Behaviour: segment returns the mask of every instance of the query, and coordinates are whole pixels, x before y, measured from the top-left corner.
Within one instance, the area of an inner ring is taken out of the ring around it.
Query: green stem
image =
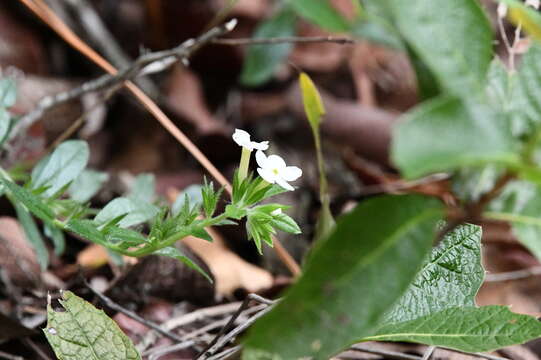
[[[241,157],[239,169],[239,180],[243,180],[247,177],[251,153],[251,150],[244,147],[243,146]]]

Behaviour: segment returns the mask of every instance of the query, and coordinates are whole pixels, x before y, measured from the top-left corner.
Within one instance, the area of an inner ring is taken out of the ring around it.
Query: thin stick
[[[514,271],[498,273],[491,274],[487,274],[485,278],[485,282],[498,282],[505,281],[518,280],[541,275],[541,266],[535,266],[530,268]]]
[[[235,346],[230,348],[213,356],[208,358],[208,360],[215,360],[224,359],[229,357],[239,352],[242,348],[242,346],[241,345],[237,345]]]
[[[134,84],[128,81],[124,84],[140,102],[156,119],[178,142],[182,144],[219,184],[223,186],[230,195],[232,191],[231,185],[223,175],[193,143],[167,116],[147,95]],[[49,7],[41,0],[33,0],[38,2],[40,6],[36,5],[32,0],[19,0],[55,31],[61,37],[69,44],[84,55],[90,59],[107,72],[111,74],[116,74],[117,70],[108,62],[85,43],[63,23]],[[277,238],[273,236],[274,248],[279,258],[294,276],[298,276],[301,272],[300,267],[297,263]]]
[[[127,316],[146,326],[167,337],[175,341],[180,342],[184,342],[183,338],[162,328],[159,324],[150,321],[143,318],[131,311],[126,309],[120,305],[114,302],[113,300],[97,291],[94,289],[85,281],[85,284],[90,291],[100,299],[106,306]]]
[[[244,45],[267,45],[287,43],[334,43],[343,45],[346,44],[355,44],[357,40],[347,37],[319,36],[314,36],[312,37],[286,37],[264,38],[241,38],[215,39],[211,42],[218,44],[235,46]]]
[[[1,351],[0,352],[0,359],[13,360],[24,360],[24,358],[19,356],[14,355]]]
[[[275,302],[264,298],[255,294],[249,294],[242,303],[237,312],[233,315],[229,321],[218,333],[214,338],[195,358],[195,360],[199,359],[204,354],[217,343],[221,336],[233,325],[236,320],[241,314],[249,305],[250,301],[256,301],[269,306],[274,304]]]
[[[434,346],[429,346],[423,355],[422,360],[429,360],[433,354],[436,349],[436,347]]]

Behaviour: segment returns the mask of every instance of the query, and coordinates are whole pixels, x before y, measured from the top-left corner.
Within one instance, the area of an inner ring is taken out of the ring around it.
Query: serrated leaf
[[[14,183],[6,179],[0,178],[0,180],[7,189],[12,196],[18,201],[22,203],[30,212],[40,219],[46,222],[51,222],[55,219],[55,215],[51,209],[43,202],[41,198],[35,195],[29,190],[25,188],[21,187]]]
[[[59,360],[101,360],[105,359],[114,360],[141,360],[140,356],[130,339],[121,331],[117,324],[102,311],[97,309],[89,303],[78,297],[71,292],[67,291],[62,294],[60,302],[65,311],[56,313],[49,304],[47,311],[48,319],[47,326],[43,331]]]
[[[27,239],[36,253],[36,257],[40,266],[42,271],[45,271],[47,269],[49,262],[49,254],[43,238],[39,230],[37,225],[32,217],[28,211],[19,203],[15,202],[14,205],[17,215],[19,221],[25,233]]]
[[[70,185],[68,191],[70,198],[81,203],[85,203],[91,199],[100,189],[105,182],[109,179],[109,175],[106,173],[93,170],[89,170],[85,169]]]
[[[89,150],[88,145],[85,141],[77,140],[69,140],[61,144],[55,149],[53,153],[41,160],[34,168],[31,176],[32,180],[31,184],[33,189],[48,187],[44,194],[49,197],[54,195],[60,190],[65,187],[79,176],[86,166],[89,158]]]
[[[126,214],[127,215],[117,224],[122,227],[128,227],[143,223],[155,217],[159,213],[159,209],[155,206],[147,202],[131,198],[120,197],[115,199],[110,202],[98,213],[94,219],[99,224],[104,224],[122,215]]]
[[[85,219],[83,220],[71,219],[66,225],[66,229],[77,234],[85,239],[102,245],[106,245],[106,239],[103,233],[99,231],[98,226],[94,221]]]
[[[9,108],[15,105],[17,94],[16,84],[14,79],[7,77],[3,77],[5,78],[0,79],[0,107]]]
[[[472,307],[454,307],[406,322],[389,324],[380,330],[380,334],[364,338],[363,341],[398,341],[415,342],[424,344],[450,348],[468,352],[490,351],[517,344],[521,344],[541,336],[541,323],[535,317],[512,313],[506,306],[485,306],[480,308]]]
[[[407,321],[454,306],[475,306],[474,299],[484,279],[484,270],[481,264],[481,227],[474,225],[463,225],[456,229],[445,237],[438,247],[433,250],[429,260],[421,269],[407,291],[385,316],[384,323],[393,323]]]
[[[186,256],[179,251],[176,247],[168,247],[157,250],[154,254],[173,258],[179,260],[192,269],[198,272],[206,278],[209,282],[213,283],[212,277],[208,274],[198,265]]]
[[[418,268],[430,250],[436,227],[436,223],[442,215],[442,206],[437,200],[413,195],[393,197],[389,196],[371,199],[361,203],[356,209],[339,220],[336,229],[329,239],[312,254],[300,279],[287,292],[283,300],[269,313],[255,324],[248,335],[243,356],[244,360],[261,359],[263,354],[269,358],[274,354],[281,359],[294,359],[309,357],[315,360],[325,360],[348,346],[357,339],[358,334],[370,335],[384,314],[405,291],[415,276]]]
[[[178,194],[171,208],[174,216],[178,215],[182,210],[183,206],[185,205],[186,197],[187,197],[189,205],[190,205],[188,209],[184,209],[184,211],[188,211],[195,206],[202,205],[203,201],[202,190],[202,185],[191,185],[187,187],[182,191]]]
[[[394,162],[401,170],[403,175],[408,178],[414,178],[434,172],[450,170],[466,166],[477,166],[494,163],[507,165],[520,163],[516,145],[510,131],[505,128],[505,123],[490,110],[483,106],[475,109],[469,108],[459,99],[451,97],[442,97],[424,103],[405,115],[402,120],[393,130],[392,157]]]
[[[455,94],[461,94],[469,98],[483,92],[486,74],[493,56],[492,44],[493,36],[489,20],[476,0],[408,0],[382,0],[383,10],[392,17],[398,30],[412,49],[430,69],[443,87]],[[435,41],[435,39],[445,39],[445,41]]]
[[[339,32],[347,31],[350,29],[351,25],[331,4],[329,0],[288,0],[288,4],[301,16],[319,26],[327,30]]]
[[[240,82],[246,86],[258,86],[263,84],[271,78],[275,72],[277,67],[285,60],[293,47],[292,43],[284,43],[280,44],[274,44],[252,45],[249,46],[246,58],[240,78]],[[279,12],[269,19],[260,24],[255,31],[253,38],[256,39],[293,36],[295,33],[296,17],[289,7],[285,6]]]

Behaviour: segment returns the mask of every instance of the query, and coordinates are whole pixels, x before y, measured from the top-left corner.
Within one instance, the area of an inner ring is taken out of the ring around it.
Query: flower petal
[[[302,171],[303,170],[298,167],[294,166],[288,166],[280,172],[280,175],[284,180],[289,181],[294,181],[301,177],[302,175]]]
[[[294,188],[289,184],[282,178],[278,176],[277,178],[276,176],[276,183],[282,187],[283,188],[290,191],[294,191]]]
[[[269,141],[265,141],[261,142],[251,142],[251,145],[253,149],[264,151],[268,149],[269,147]]]
[[[235,131],[233,135],[232,136],[233,140],[240,146],[246,147],[250,149],[251,151],[251,146],[250,135],[249,133],[243,130],[239,129],[235,129]]]
[[[267,168],[257,168],[257,171],[262,178],[269,183],[273,184],[277,181],[278,177],[271,169]]]
[[[263,168],[267,168],[266,163],[267,165],[267,157],[264,153],[263,151],[259,150],[256,153],[256,161],[259,167]]]
[[[277,155],[271,155],[267,158],[266,167],[268,167],[274,169],[281,170],[286,168],[286,164],[282,157],[281,157]]]

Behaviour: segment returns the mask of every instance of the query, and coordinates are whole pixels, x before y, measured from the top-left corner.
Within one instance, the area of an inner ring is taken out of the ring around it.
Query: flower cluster
[[[288,183],[296,180],[302,176],[302,171],[299,167],[293,166],[287,166],[283,158],[277,155],[266,156],[264,152],[269,146],[268,141],[258,142],[251,141],[251,137],[249,133],[243,130],[236,129],[232,137],[237,144],[243,148],[239,172],[242,178],[245,178],[247,174],[249,161],[252,150],[257,150],[256,155],[256,160],[258,165],[257,172],[265,181],[271,184],[277,184],[287,190],[293,191],[295,189]]]

